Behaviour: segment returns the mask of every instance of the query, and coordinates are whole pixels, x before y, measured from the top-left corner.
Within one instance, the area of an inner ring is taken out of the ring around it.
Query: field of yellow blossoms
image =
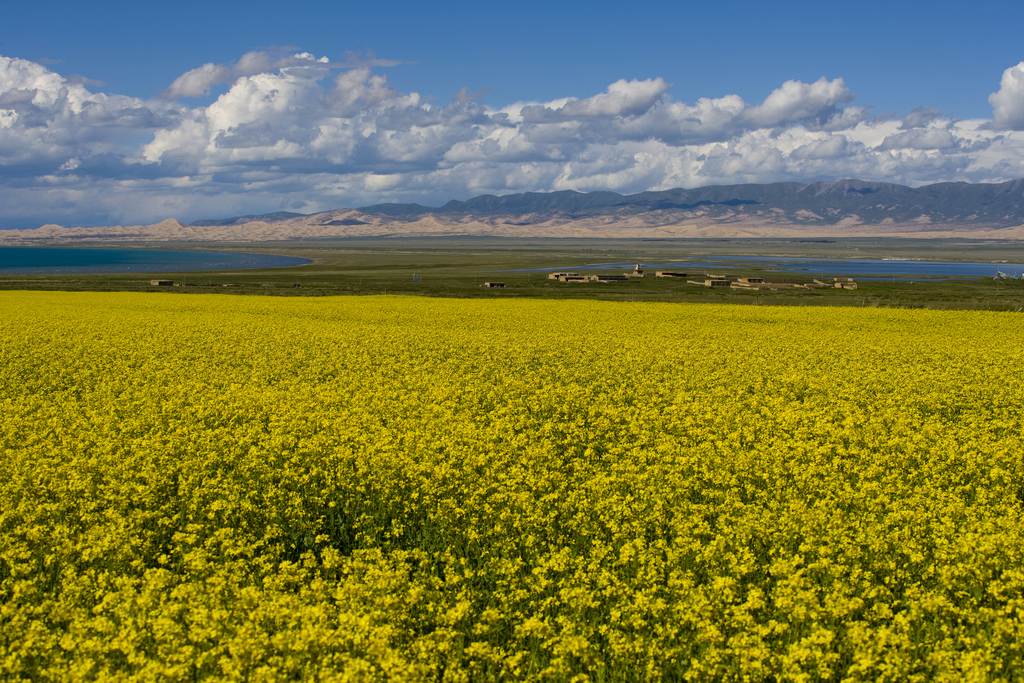
[[[317,299],[156,294],[2,292],[0,309],[0,679],[7,681],[308,681],[643,680],[856,681],[1011,680],[1024,678],[1024,315],[1009,313],[376,297]]]

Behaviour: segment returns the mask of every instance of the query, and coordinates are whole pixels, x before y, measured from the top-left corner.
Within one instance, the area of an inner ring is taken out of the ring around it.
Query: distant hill
[[[249,215],[220,219],[209,219],[192,222],[191,225],[199,227],[222,226],[240,225],[246,223],[256,221],[273,222],[296,218],[305,217],[307,214],[280,211],[261,215]]]
[[[941,183],[912,188],[898,184],[869,182],[851,179],[832,182],[752,184],[712,186],[689,190],[679,189],[624,195],[612,192],[581,193],[573,191],[542,193],[533,192],[500,196],[483,195],[464,201],[451,201],[440,207],[427,207],[417,204],[378,204],[357,209],[358,213],[405,219],[430,215],[503,216],[532,216],[537,223],[557,218],[573,219],[601,216],[632,216],[654,212],[671,212],[712,219],[761,216],[777,223],[832,225],[845,221],[865,225],[892,223],[931,223],[1004,227],[1024,224],[1024,179],[995,184]]]
[[[150,226],[84,229],[79,237],[96,234],[96,239],[144,239],[185,241],[262,241],[312,239],[460,236],[583,238],[748,238],[869,237],[962,238],[1024,240],[1024,179],[989,184],[940,183],[914,188],[896,184],[851,179],[832,182],[725,185],[635,193],[557,191],[478,196],[464,201],[452,200],[437,208],[414,203],[384,203],[358,208],[342,208],[311,214],[280,212],[196,221],[190,225],[164,222]],[[72,240],[73,232],[55,225],[32,231],[17,231],[20,242]]]

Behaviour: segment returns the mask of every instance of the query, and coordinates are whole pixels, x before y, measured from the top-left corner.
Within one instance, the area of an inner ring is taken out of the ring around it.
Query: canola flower
[[[16,681],[378,681],[548,680],[553,681],[845,681],[1016,680],[1024,677],[1024,452],[1022,441],[1024,318],[1008,313],[531,301],[469,301],[387,297],[299,299],[134,294],[2,292],[0,341],[0,679]]]

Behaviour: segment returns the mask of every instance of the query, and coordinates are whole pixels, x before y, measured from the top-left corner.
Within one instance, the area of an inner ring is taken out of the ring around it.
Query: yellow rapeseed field
[[[1024,390],[1024,315],[1007,313],[377,297],[324,299],[140,294],[2,292],[0,310],[0,679],[34,681],[650,680],[849,681],[1011,680],[1024,678]]]

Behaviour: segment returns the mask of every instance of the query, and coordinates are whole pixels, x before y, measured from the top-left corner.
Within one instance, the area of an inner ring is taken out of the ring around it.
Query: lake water
[[[826,276],[867,276],[882,277],[901,276],[939,278],[962,277],[993,277],[998,271],[1015,276],[1024,275],[1024,264],[948,262],[930,261],[873,259],[824,259],[789,257],[719,256],[708,256],[693,259],[658,263],[640,262],[645,270],[671,270],[699,274],[709,271],[726,274],[729,270],[746,270],[755,269],[779,273],[790,273],[807,277]],[[509,272],[537,272],[632,269],[637,261],[627,262],[590,264]]]
[[[164,273],[285,267],[310,263],[307,259],[285,256],[227,252],[156,250],[144,249],[98,249],[26,247],[0,247],[0,274],[67,274]]]

